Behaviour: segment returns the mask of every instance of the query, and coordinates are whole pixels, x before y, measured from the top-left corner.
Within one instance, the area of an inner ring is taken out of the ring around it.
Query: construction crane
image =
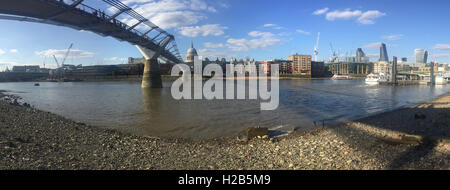
[[[63,78],[64,74],[64,64],[69,54],[72,47],[73,47],[73,43],[71,43],[65,54],[61,63],[61,67],[58,60],[54,54],[53,57],[57,65],[57,67],[55,71],[56,72],[55,74],[59,79]]]
[[[72,42],[67,50],[66,54],[65,54],[61,63],[61,67],[65,67],[64,66],[64,64],[69,54],[72,47],[73,47],[73,43]],[[53,55],[54,58],[57,65],[57,68],[59,68],[60,66],[58,61],[55,55]]]
[[[336,53],[332,45],[332,43],[330,43],[330,49],[332,53],[333,58],[335,55],[336,57]]]
[[[73,47],[73,43],[71,43],[63,59],[62,63],[62,67],[64,67],[64,64],[69,54],[72,47]]]
[[[314,61],[318,61],[318,48],[320,37],[320,33],[319,31],[316,44],[314,48]]]
[[[330,48],[332,53],[332,57],[330,58],[330,62],[334,62],[332,63],[337,62],[338,62],[338,57],[335,50],[334,49],[332,45],[332,43],[330,43]]]
[[[43,67],[44,69],[45,67],[45,65],[47,56],[44,56]]]
[[[56,57],[55,56],[54,54],[53,57],[57,65],[57,68],[59,68],[59,63]]]

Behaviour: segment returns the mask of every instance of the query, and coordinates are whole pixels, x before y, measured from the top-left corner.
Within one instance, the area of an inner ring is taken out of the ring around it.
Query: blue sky
[[[379,53],[378,44],[382,42],[388,44],[388,56],[407,57],[409,61],[414,61],[414,49],[419,48],[430,50],[440,63],[450,63],[450,22],[449,1],[445,0],[357,0],[322,0],[308,1],[286,0],[124,0],[122,1],[159,26],[174,34],[180,51],[184,55],[192,40],[200,55],[210,57],[243,58],[247,57],[262,60],[277,58],[287,58],[291,53],[312,54],[318,32],[321,33],[319,48],[319,59],[326,59],[331,55],[330,42],[340,55],[354,55],[359,46],[375,61]],[[42,66],[45,62],[47,67],[55,67],[55,61],[49,56],[54,54],[61,58],[70,43],[74,43],[73,52],[65,63],[86,65],[101,64],[118,64],[127,62],[127,57],[141,57],[137,49],[131,44],[108,37],[102,37],[90,32],[43,24],[20,22],[16,21],[0,20],[0,70],[14,65],[37,64]],[[85,0],[87,4],[107,10],[108,14],[113,14],[115,10],[96,0]],[[124,16],[119,19],[132,24],[133,21]]]

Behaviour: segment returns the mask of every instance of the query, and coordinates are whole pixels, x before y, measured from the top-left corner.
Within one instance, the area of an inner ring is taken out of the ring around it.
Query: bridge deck
[[[98,10],[82,4],[77,5],[75,8],[71,8],[70,5],[54,0],[3,0],[0,4],[0,13],[3,14],[15,15],[39,19],[38,22],[65,26],[81,30],[88,30],[103,36],[110,36],[122,41],[126,41],[134,45],[139,45],[154,51],[158,50],[160,47],[158,42],[154,41],[147,36],[125,24],[115,19],[111,19],[111,17]],[[160,56],[174,63],[181,61],[179,58],[166,49],[164,49]]]

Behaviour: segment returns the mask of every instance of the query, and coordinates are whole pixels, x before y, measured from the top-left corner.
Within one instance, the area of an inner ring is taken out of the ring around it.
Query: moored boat
[[[372,74],[374,73],[367,75],[366,80],[365,78],[365,83],[368,84],[379,84],[379,82],[387,81],[386,76],[385,77],[384,73],[376,74]]]
[[[435,79],[435,84],[438,85],[444,85],[448,83],[448,81],[442,76],[436,76]]]
[[[350,76],[346,75],[334,75],[334,76],[329,79],[332,80],[352,80],[352,78]]]

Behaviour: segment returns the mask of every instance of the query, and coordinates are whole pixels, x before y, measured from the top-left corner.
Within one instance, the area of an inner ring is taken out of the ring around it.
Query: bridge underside
[[[96,15],[86,10],[92,8],[88,7],[72,8],[68,5],[56,1],[36,0],[2,0],[0,8],[0,13],[3,14],[16,15],[31,18],[22,20],[58,25],[70,27],[75,29],[91,31],[103,36],[110,36],[122,41],[127,41],[132,44],[139,45],[148,49],[156,51],[160,49],[160,46],[144,35],[135,30],[128,30],[129,27],[104,14],[99,13]],[[160,55],[167,60],[174,63],[178,63],[180,60],[167,50],[163,50]],[[85,8],[85,10],[81,10],[80,8]]]
[[[0,14],[7,14],[5,15],[0,15],[0,19],[4,19],[33,22],[50,24],[69,27],[74,29],[90,31],[98,34],[102,36],[110,36],[121,41],[126,41],[137,46],[139,50],[144,49],[147,55],[141,51],[146,59],[142,87],[162,87],[161,78],[159,73],[158,56],[169,63],[180,63],[180,56],[175,56],[167,46],[173,39],[174,37],[154,26],[147,33],[142,33],[134,29],[137,25],[131,27],[115,19],[115,16],[109,16],[99,10],[93,8],[75,1],[72,5],[55,0],[2,0],[0,7]],[[151,39],[147,34],[154,29],[160,32],[156,37]],[[148,56],[150,54],[153,56]]]

